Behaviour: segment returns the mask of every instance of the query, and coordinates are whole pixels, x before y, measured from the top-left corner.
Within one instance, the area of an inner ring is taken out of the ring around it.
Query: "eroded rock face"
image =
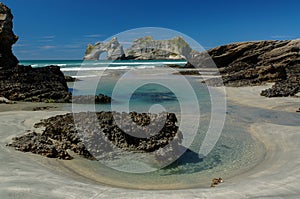
[[[0,1],[0,67],[3,68],[7,68],[16,67],[18,63],[18,62],[17,58],[13,55],[12,50],[12,45],[15,44],[18,39],[18,38],[13,32],[13,24],[12,19],[13,21],[13,16],[10,9],[2,3]]]
[[[125,55],[123,48],[123,46],[119,43],[117,38],[113,38],[112,40],[106,43],[104,42],[99,42],[94,45],[89,44],[86,50],[85,57],[84,55],[84,60],[99,60],[100,55],[104,52],[107,52],[107,56],[106,59],[108,60],[112,60],[123,59]]]
[[[25,152],[30,152],[52,158],[69,159],[74,158],[67,152],[70,150],[88,159],[94,160],[98,156],[102,157],[109,154],[115,149],[119,149],[127,151],[142,152],[148,152],[159,151],[159,158],[177,158],[176,153],[183,136],[176,125],[177,119],[175,114],[171,113],[152,114],[131,112],[132,113],[100,112],[95,113],[91,112],[83,112],[81,113],[60,115],[46,119],[35,125],[35,127],[44,127],[43,133],[30,132],[22,136],[14,138],[12,143],[8,145],[14,147],[18,150]],[[122,118],[122,129],[117,124],[115,118]],[[135,123],[137,127],[133,128],[130,121]],[[158,150],[167,146],[167,151]],[[138,136],[132,136],[133,133]],[[149,126],[152,128],[145,128]],[[161,127],[160,130],[156,128]]]
[[[276,82],[274,87],[266,91],[262,92],[262,95],[269,97],[293,95],[300,91],[300,40],[290,40],[288,41],[269,41],[247,42],[235,43],[217,47],[210,50],[208,52],[219,69],[222,75],[224,84],[230,86],[236,86],[259,85],[268,82]],[[197,60],[200,62],[204,60]]]
[[[189,59],[193,50],[191,48],[188,43],[186,43],[184,39],[181,37],[176,37],[172,39],[168,40],[154,40],[152,36],[148,36],[141,38],[137,39],[133,42],[132,46],[126,50],[126,55],[127,59],[149,60],[154,59],[152,60],[167,59]]]
[[[121,59],[134,60],[148,60],[171,59],[190,59],[196,52],[192,50],[188,43],[181,37],[176,37],[172,39],[166,40],[154,40],[152,36],[148,36],[136,39],[131,46],[124,52],[122,45],[118,42],[117,38],[113,38],[109,43],[99,42],[93,46],[94,45],[89,45],[86,50],[84,58],[86,60],[98,60],[101,53],[105,52],[109,53],[106,59],[111,60]]]

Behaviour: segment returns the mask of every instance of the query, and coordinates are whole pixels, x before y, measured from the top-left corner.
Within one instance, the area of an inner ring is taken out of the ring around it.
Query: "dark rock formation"
[[[107,55],[106,59],[108,60],[112,60],[123,59],[125,55],[123,48],[123,46],[119,43],[117,38],[114,38],[108,42],[99,42],[94,45],[89,44],[87,48],[85,53],[84,60],[99,60],[100,55],[104,52],[107,52]]]
[[[0,70],[0,95],[5,97],[10,100],[17,101],[45,102],[69,102],[72,95],[68,92],[68,88],[64,78],[63,74],[58,66],[50,66],[42,68],[33,68],[29,66],[19,66],[13,69],[8,69],[10,68]]]
[[[92,96],[94,95],[80,96],[74,96],[72,97],[72,101],[73,103],[82,104],[101,104],[110,103],[112,99],[110,99],[112,98],[103,94],[98,94],[100,95]]]
[[[269,97],[294,95],[300,91],[299,83],[300,85],[300,40],[292,40],[290,41],[269,41],[247,42],[236,43],[217,47],[207,51],[209,55],[210,55],[222,74],[224,84],[228,86],[237,86],[258,85],[269,82],[277,82],[272,88],[262,92],[262,95]],[[199,63],[207,61],[198,59]]]
[[[0,68],[9,68],[16,67],[18,63],[18,62],[17,58],[13,55],[12,50],[12,45],[15,44],[18,39],[18,38],[13,32],[13,24],[12,19],[13,21],[13,16],[10,9],[2,3],[0,1]]]
[[[12,28],[13,28],[13,16],[9,8],[7,8],[4,4],[0,3],[0,95],[10,100],[17,101],[49,102],[66,102],[70,101],[70,94],[63,75],[58,66],[51,66],[43,68],[36,68],[21,66],[18,65],[18,61],[12,52],[12,45],[17,41],[18,37],[14,35]]]
[[[43,106],[39,107],[36,107],[31,110],[36,111],[40,111],[49,110],[53,108],[57,108],[58,107],[50,106]]]
[[[299,93],[300,93],[300,65],[294,65],[296,66],[292,66],[286,67],[285,72],[286,70],[286,77],[281,80],[277,81],[274,86],[273,86],[269,89],[262,91],[261,94],[262,96],[271,97],[282,97],[293,96]]]
[[[30,152],[42,155],[51,158],[72,159],[71,155],[67,152],[70,150],[86,158],[93,160],[98,156],[102,156],[111,152],[116,148],[128,151],[143,152],[153,152],[167,146],[166,151],[160,151],[158,157],[163,158],[165,152],[169,156],[177,151],[182,139],[182,135],[175,123],[178,121],[175,115],[171,113],[151,114],[144,113],[140,114],[135,112],[129,113],[101,112],[95,113],[89,112],[83,113],[60,115],[46,119],[35,125],[35,127],[44,127],[45,129],[41,134],[33,132],[28,133],[22,136],[14,138],[12,143],[7,145],[24,152]],[[122,124],[121,129],[116,123],[115,118],[122,119]],[[134,129],[129,121],[133,122],[138,126]],[[156,128],[161,125],[161,129]],[[124,133],[129,131],[130,134]],[[152,128],[145,128],[148,126]],[[132,136],[133,134],[139,136]]]
[[[66,83],[67,82],[71,82],[80,81],[78,79],[71,76],[65,76]]]

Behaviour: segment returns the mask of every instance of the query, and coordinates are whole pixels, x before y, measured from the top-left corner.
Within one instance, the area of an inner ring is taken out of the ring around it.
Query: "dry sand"
[[[45,118],[54,115],[64,113],[55,111],[38,111],[33,113],[30,111],[8,111],[6,107],[4,112],[0,112],[0,158],[1,162],[0,167],[0,198],[297,198],[300,194],[300,122],[294,121],[287,125],[271,123],[267,123],[263,121],[251,124],[249,131],[255,138],[264,143],[266,150],[266,154],[263,160],[254,168],[238,176],[228,179],[224,179],[225,182],[214,188],[177,190],[153,191],[135,190],[107,187],[109,186],[98,185],[80,177],[70,177],[74,174],[66,168],[60,167],[60,171],[57,171],[55,165],[61,165],[61,161],[45,158],[30,154],[23,154],[5,146],[6,143],[10,141],[13,136],[24,133],[25,129],[30,129],[33,124],[41,118]],[[259,96],[259,92],[266,87],[245,87],[243,88],[227,88],[227,96],[229,100],[240,104],[279,111],[288,111],[293,112],[300,107],[300,98],[276,98],[270,99]]]

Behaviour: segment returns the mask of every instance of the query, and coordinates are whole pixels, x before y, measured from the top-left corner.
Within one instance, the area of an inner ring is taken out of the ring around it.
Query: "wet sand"
[[[74,173],[66,167],[63,167],[64,163],[59,160],[49,159],[31,154],[24,154],[4,145],[10,141],[13,136],[24,133],[24,131],[31,128],[33,124],[43,118],[64,113],[64,111],[41,111],[33,112],[28,110],[27,105],[0,105],[0,114],[0,158],[1,162],[0,169],[0,198],[251,198],[260,197],[258,198],[271,197],[294,198],[300,195],[300,121],[283,121],[276,123],[264,120],[251,123],[249,130],[254,139],[258,140],[264,144],[266,152],[260,163],[253,168],[243,173],[228,179],[224,179],[225,182],[214,188],[209,188],[209,181],[207,188],[195,188],[193,189],[152,191],[115,188],[95,183]],[[270,99],[259,96],[259,92],[266,87],[245,87],[243,88],[227,88],[227,96],[229,100],[239,104],[276,111],[286,111],[292,114],[300,107],[300,98],[274,98]],[[24,111],[8,111],[17,109],[13,106],[19,106],[18,109]],[[249,114],[248,117],[258,117],[254,114]],[[288,116],[285,120],[289,120]]]

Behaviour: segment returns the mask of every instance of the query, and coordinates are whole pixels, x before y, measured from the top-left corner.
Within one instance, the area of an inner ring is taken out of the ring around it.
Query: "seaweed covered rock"
[[[278,81],[270,88],[261,92],[262,97],[263,96],[270,97],[281,97],[294,96],[298,93],[300,93],[300,65],[296,66],[288,67],[286,70],[286,79],[279,81]]]
[[[63,74],[58,66],[50,66],[42,68],[33,68],[29,66],[18,66],[17,68],[9,69],[5,69],[0,70],[0,95],[10,100],[17,101],[45,102],[70,102],[71,95],[68,91],[68,87],[64,78]]]
[[[132,113],[102,112],[82,112],[79,113],[60,115],[43,120],[35,125],[36,128],[45,128],[41,133],[31,132],[19,137],[14,138],[12,142],[9,146],[14,147],[18,150],[25,152],[30,152],[52,158],[58,158],[67,160],[73,157],[68,153],[68,149],[88,159],[94,160],[98,157],[108,154],[115,149],[138,152],[154,152],[160,149],[167,146],[168,154],[172,151],[177,152],[183,136],[176,125],[177,119],[175,114],[171,113],[165,113],[155,114],[130,112]],[[163,152],[160,150],[159,157],[163,158]],[[117,122],[121,120],[121,124]]]
[[[72,97],[72,101],[73,103],[84,104],[102,104],[111,103],[112,98],[108,96],[103,94],[99,94],[97,95],[87,95],[83,96],[83,95],[78,96],[74,96]]]

